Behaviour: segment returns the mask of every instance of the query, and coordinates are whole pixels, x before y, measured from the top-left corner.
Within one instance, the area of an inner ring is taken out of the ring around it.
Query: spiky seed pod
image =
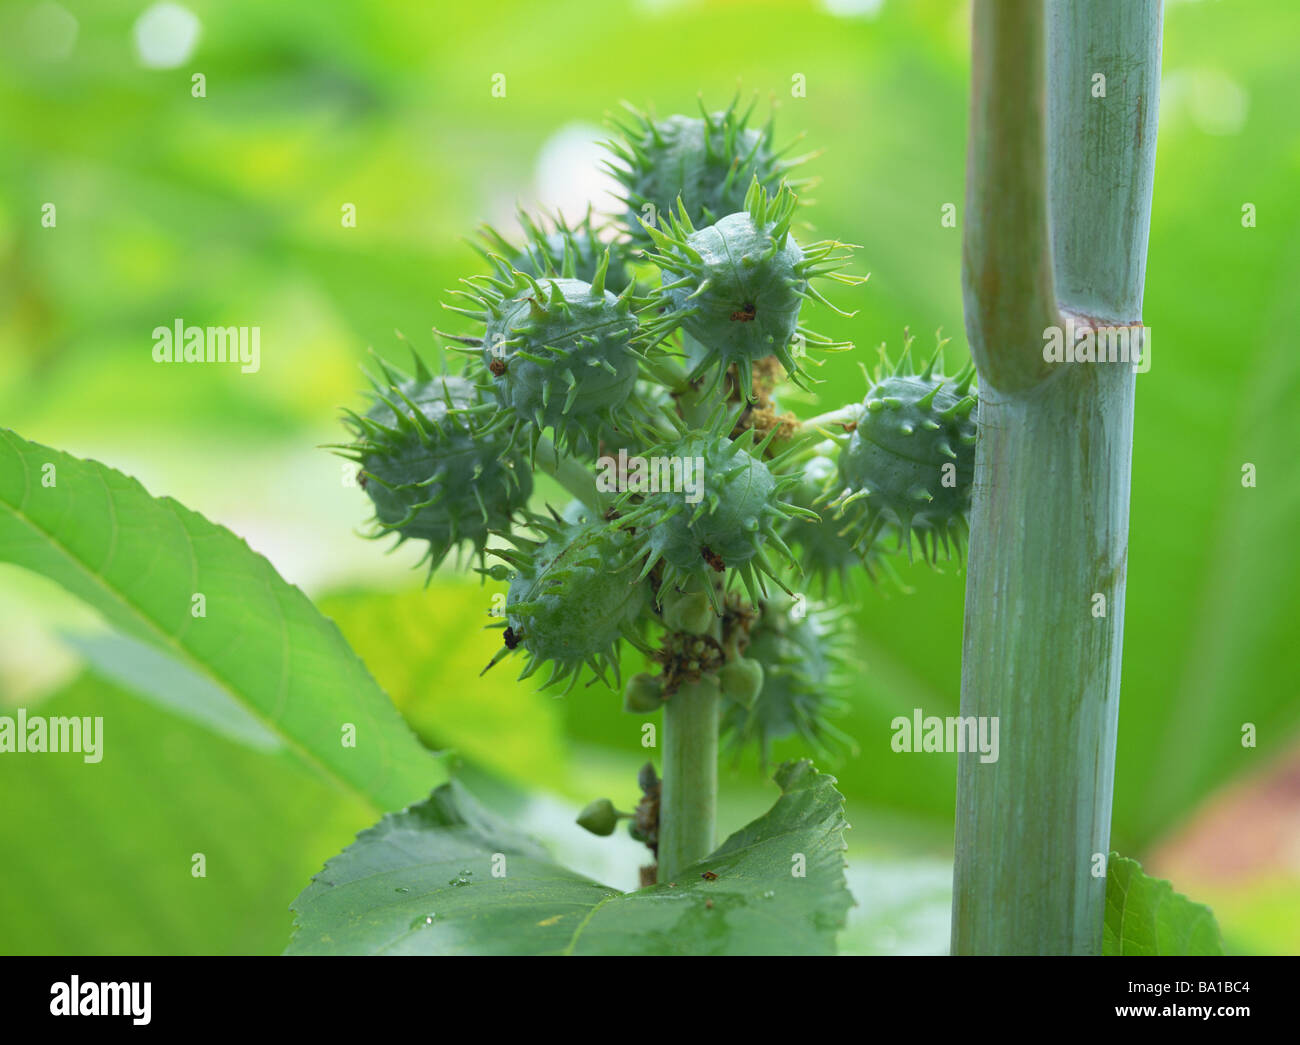
[[[642,645],[636,629],[639,617],[648,604],[648,586],[618,567],[628,561],[630,540],[626,534],[600,520],[570,522],[557,515],[549,519],[532,518],[529,523],[546,538],[539,544],[516,534],[509,537],[516,550],[492,548],[491,553],[505,560],[516,570],[506,595],[504,645],[489,664],[488,669],[515,649],[522,649],[528,657],[519,679],[530,677],[542,664],[551,663],[551,673],[544,686],[567,678],[571,689],[584,663],[607,685],[620,681],[618,646],[621,637]]]
[[[631,287],[618,298],[604,288],[609,255],[606,251],[592,283],[566,277],[538,279],[514,269],[494,254],[498,277],[474,277],[465,282],[476,289],[477,311],[446,306],[485,322],[483,338],[458,337],[454,339],[480,349],[482,363],[501,410],[500,425],[509,429],[512,440],[522,432],[534,451],[544,429],[553,427],[560,449],[592,447],[603,427],[619,427],[638,378],[638,358],[635,341],[639,325],[631,310]]]
[[[959,555],[967,532],[974,465],[976,397],[970,393],[975,368],[969,365],[953,379],[936,371],[938,353],[920,374],[912,372],[907,351],[895,373],[877,378],[867,394],[856,427],[839,453],[837,485],[840,492],[829,502],[842,532],[851,538],[855,550],[866,551],[885,527],[894,527],[910,555],[914,534],[926,559],[933,562],[941,545],[950,557],[954,544]]]
[[[808,297],[835,308],[810,282],[817,276],[831,276],[852,284],[862,280],[839,273],[848,258],[836,252],[847,245],[827,240],[802,248],[789,231],[797,200],[785,187],[771,197],[755,179],[746,195],[744,209],[719,219],[714,225],[697,230],[682,207],[663,227],[647,229],[658,252],[648,256],[662,269],[661,313],[654,322],[655,340],[679,326],[698,346],[690,359],[693,379],[713,369],[712,391],[730,366],[736,365],[740,388],[750,390],[754,362],[773,355],[792,379],[802,384],[802,369],[795,355],[796,346],[840,351],[852,345],[834,341],[800,325],[800,310]]]
[[[727,580],[738,575],[755,601],[766,587],[763,575],[782,583],[766,547],[769,543],[793,566],[793,556],[778,532],[791,515],[817,516],[781,499],[781,494],[799,478],[775,474],[763,456],[771,437],[756,445],[752,429],[736,440],[705,432],[686,433],[679,441],[659,445],[645,452],[648,459],[671,462],[680,470],[681,481],[653,492],[627,491],[617,503],[621,513],[614,525],[635,534],[638,557],[643,556],[642,578],[661,565],[660,590],[705,591],[718,614],[721,609],[715,578],[727,571]]]
[[[482,558],[489,531],[507,531],[532,492],[532,476],[520,454],[509,451],[504,433],[487,433],[472,422],[478,393],[474,383],[460,376],[433,375],[416,356],[416,375],[410,378],[381,362],[382,378],[372,378],[375,402],[363,416],[347,410],[345,417],[355,442],[335,449],[359,465],[359,480],[375,509],[376,538],[396,533],[399,544],[412,538],[429,541],[425,556],[430,576],[454,546],[465,542]]]
[[[875,564],[874,544],[863,554],[856,550],[850,537],[840,532],[841,526],[829,518],[830,512],[819,523],[803,518],[792,518],[783,529],[782,535],[795,551],[805,577],[818,585],[823,596],[827,595],[832,581],[837,582],[844,591],[852,570],[864,564],[871,573]],[[832,455],[836,448],[832,442],[818,447],[819,452],[804,463],[801,469],[799,484],[792,489],[791,500],[804,508],[815,509],[825,490],[834,483],[838,466]]]
[[[794,601],[777,594],[758,605],[758,615],[751,623],[744,657],[761,665],[761,686],[752,704],[728,698],[722,708],[721,731],[734,754],[751,743],[757,746],[761,763],[767,765],[772,743],[796,735],[818,754],[828,754],[831,743],[842,744],[848,739],[829,721],[843,706],[834,695],[841,682],[844,637],[839,615],[820,606],[804,604],[796,614]]]
[[[692,222],[705,226],[741,209],[746,190],[753,179],[774,192],[802,158],[785,158],[790,149],[775,150],[771,118],[763,129],[748,127],[755,102],[742,112],[737,109],[738,95],[724,112],[710,112],[700,102],[701,117],[674,115],[661,120],[627,106],[631,121],[611,121],[622,132],[623,141],[605,143],[617,160],[606,167],[622,184],[627,224],[634,242],[647,247],[650,240],[640,221],[657,222],[657,216],[670,212],[680,197]]]
[[[493,254],[504,257],[512,268],[537,278],[558,276],[578,279],[588,283],[594,282],[606,250],[610,251],[610,261],[605,276],[605,288],[616,295],[622,293],[632,281],[628,273],[629,258],[625,244],[607,237],[608,242],[601,242],[599,229],[593,224],[592,212],[590,207],[581,221],[571,224],[559,213],[545,216],[545,225],[522,209],[517,216],[523,233],[523,245],[516,245],[490,225],[485,225],[479,232],[484,245],[475,247],[490,262]]]

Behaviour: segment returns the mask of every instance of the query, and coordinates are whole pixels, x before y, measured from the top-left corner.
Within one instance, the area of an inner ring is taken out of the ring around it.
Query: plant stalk
[[[561,454],[551,439],[543,435],[539,440],[536,453],[536,464],[539,469],[550,475],[569,493],[598,515],[604,512],[607,503],[596,486],[594,475],[579,458]]]
[[[975,0],[973,27],[972,90],[964,283],[968,336],[980,376],[980,401],[965,615],[961,715],[998,720],[1000,752],[994,763],[971,751],[959,757],[952,935],[953,954],[1099,954],[1101,949],[1122,649],[1135,370],[1124,363],[1048,363],[1042,355],[1047,327],[1064,328],[1067,314],[1079,328],[1140,323],[1154,156],[1161,21],[1161,0]]]
[[[707,856],[714,848],[716,808],[720,692],[715,676],[705,676],[700,681],[683,684],[664,704],[662,731],[662,782],[658,852],[658,882],[671,883],[682,869]]]

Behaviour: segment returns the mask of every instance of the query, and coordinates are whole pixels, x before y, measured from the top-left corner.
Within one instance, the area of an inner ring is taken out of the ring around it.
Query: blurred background
[[[399,331],[432,359],[442,352],[431,326],[459,329],[438,303],[459,278],[482,269],[466,239],[484,219],[512,231],[515,204],[613,209],[599,165],[603,115],[625,100],[666,113],[723,107],[740,86],[776,103],[778,141],[806,131],[816,233],[857,243],[868,285],[835,296],[853,320],[819,309],[818,327],[860,346],[824,367],[823,409],[864,390],[856,363],[910,326],[924,349],[942,327],[956,365],[966,359],[959,281],[970,11],[962,0],[693,0],[482,2],[469,4],[11,1],[0,20],[0,422],[23,436],[113,465],[240,533],[333,616],[427,744],[456,749],[478,787],[589,874],[630,889],[643,849],[625,837],[592,839],[571,823],[577,809],[595,795],[635,802],[640,722],[597,686],[557,700],[499,671],[476,677],[500,640],[481,626],[496,586],[448,571],[423,590],[411,548],[392,555],[358,536],[368,505],[323,444],[340,440],[339,406],[358,405],[367,348],[404,363]],[[1293,458],[1300,443],[1300,119],[1296,107],[1300,9],[1290,0],[1183,2],[1167,5],[1158,159],[1145,309],[1154,365],[1139,377],[1127,615],[1112,846],[1214,908],[1233,952],[1300,953],[1300,473]],[[0,953],[277,953],[289,938],[289,900],[371,817],[298,764],[216,735],[125,689],[86,638],[103,626],[53,585],[0,565],[0,708],[110,716],[105,760],[0,757]],[[854,669],[840,726],[857,744],[830,765],[849,801],[851,885],[858,902],[842,947],[857,954],[947,951],[956,756],[891,752],[889,722],[897,714],[957,712],[964,571],[901,566],[908,592],[861,583],[853,593]],[[261,370],[153,364],[151,330],[175,322],[261,327]],[[775,790],[749,754],[723,772],[723,830],[732,830],[770,805]],[[208,877],[190,877],[191,853],[207,854]],[[944,205],[957,204],[957,228],[941,224]],[[1242,487],[1245,463],[1256,465],[1257,486]]]

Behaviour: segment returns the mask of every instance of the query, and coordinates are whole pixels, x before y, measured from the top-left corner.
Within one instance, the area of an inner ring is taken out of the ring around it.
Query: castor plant
[[[720,842],[717,836],[719,748],[766,766],[779,745],[825,762],[884,755],[878,737],[853,737],[838,724],[852,685],[851,601],[878,595],[870,581],[912,558],[961,571],[969,553],[965,709],[1010,716],[1002,763],[961,759],[953,948],[960,952],[1158,949],[1170,917],[1189,919],[1183,939],[1212,950],[1213,923],[1107,850],[1120,623],[1107,619],[1084,656],[1063,639],[1059,600],[1103,587],[1122,608],[1128,375],[1053,373],[1025,347],[1032,321],[1070,316],[1135,316],[1131,265],[1121,287],[1080,270],[1092,252],[1057,247],[1088,231],[1069,190],[1090,203],[1089,219],[1132,232],[1085,177],[1047,170],[1042,106],[1018,123],[996,73],[1018,57],[1043,57],[1043,5],[976,0],[977,56],[966,288],[974,368],[903,342],[851,390],[818,383],[821,352],[853,347],[816,329],[878,337],[870,321],[830,319],[862,286],[848,243],[819,233],[791,163],[737,106],[699,116],[635,117],[609,149],[623,192],[610,214],[523,216],[519,231],[483,229],[476,264],[446,296],[452,363],[436,370],[419,351],[409,372],[384,362],[344,414],[343,477],[370,511],[370,536],[421,544],[428,574],[476,559],[491,636],[479,665],[566,700],[620,705],[643,739],[643,766],[608,795],[588,796],[576,823],[600,838],[625,830],[644,850],[640,889],[622,893],[560,866],[503,815],[484,807],[449,759],[429,758],[330,622],[232,534],[108,469],[3,433],[3,557],[48,574],[257,713],[235,727],[260,740],[267,733],[388,814],[326,865],[297,899],[290,953],[829,953],[845,920],[844,809],[831,777],[803,757],[774,767],[779,796],[771,810]],[[1063,3],[1049,40],[1077,83],[1095,36],[1088,3]],[[1060,439],[1061,417],[1116,420],[1099,441]],[[1058,126],[1101,128],[1061,87]],[[1124,22],[1151,47],[1151,9],[1141,2]],[[1025,818],[1002,802],[1006,795],[1032,795],[1044,815]],[[1127,136],[1149,155],[1155,120]],[[1098,901],[1116,898],[1123,916],[1112,926]]]
[[[838,580],[842,597],[855,574],[874,577],[882,562],[911,548],[914,533],[930,559],[941,544],[959,555],[970,498],[974,428],[971,370],[945,375],[938,352],[919,373],[909,368],[910,338],[893,369],[860,398],[803,421],[776,405],[784,384],[816,390],[816,349],[850,350],[852,344],[812,332],[818,309],[846,316],[817,286],[828,277],[854,289],[866,278],[849,270],[852,248],[841,240],[806,236],[807,213],[764,131],[752,131],[734,104],[721,114],[643,119],[610,149],[628,193],[628,210],[605,221],[588,215],[575,226],[523,216],[518,238],[486,229],[481,252],[488,271],[467,274],[447,307],[478,328],[445,335],[468,358],[453,377],[461,398],[444,404],[445,417],[505,454],[524,454],[523,473],[546,472],[576,500],[567,505],[509,503],[510,512],[495,512],[482,575],[508,587],[495,628],[502,643],[483,670],[522,656],[521,681],[537,676],[572,699],[591,699],[586,687],[619,690],[624,710],[642,718],[661,715],[658,769],[625,794],[592,799],[578,822],[606,836],[622,818],[651,851],[642,876],[672,888],[714,850],[719,737],[737,752],[752,747],[766,765],[773,743],[794,737],[819,758],[854,749],[832,721],[840,705],[843,620],[834,606],[809,608],[803,591]],[[831,798],[831,779],[800,763],[778,775]],[[642,244],[632,279],[614,294],[609,273],[628,274],[625,244]],[[365,461],[386,445],[378,433],[371,448],[363,432],[349,452]],[[393,524],[400,538],[415,536],[419,515]],[[378,512],[388,487],[366,485]],[[625,680],[624,656],[643,661]],[[462,499],[480,496],[467,476]]]

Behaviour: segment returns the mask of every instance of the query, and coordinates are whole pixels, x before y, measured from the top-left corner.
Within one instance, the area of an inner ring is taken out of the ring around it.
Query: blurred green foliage
[[[102,459],[232,527],[314,595],[346,590],[324,602],[419,732],[516,785],[531,781],[578,802],[617,787],[632,795],[640,726],[597,686],[559,701],[501,678],[476,679],[498,639],[481,629],[494,591],[451,578],[419,592],[405,550],[390,558],[349,532],[364,519],[363,498],[319,444],[338,440],[337,407],[357,403],[366,346],[402,362],[396,328],[434,358],[433,324],[456,329],[439,297],[482,263],[463,240],[479,224],[578,190],[586,168],[556,176],[540,154],[588,165],[583,149],[621,98],[665,112],[722,105],[740,84],[779,100],[778,140],[807,132],[816,232],[861,244],[858,267],[871,282],[835,297],[856,319],[819,310],[818,327],[860,345],[820,371],[824,407],[857,395],[876,344],[942,328],[963,362],[959,229],[942,227],[941,207],[964,199],[967,6],[954,0],[865,3],[501,0],[475,4],[186,2],[202,26],[196,50],[176,68],[144,68],[133,49],[133,27],[148,4],[63,2],[78,24],[70,54],[56,60],[32,33],[34,3],[6,4],[0,23],[0,422],[31,439]],[[1293,97],[1300,8],[1286,0],[1248,4],[1170,3],[1147,294],[1154,366],[1139,379],[1114,847],[1137,855],[1192,812],[1207,794],[1294,743],[1300,712],[1300,648],[1290,635],[1300,614],[1300,474],[1292,460],[1299,439],[1300,127]],[[285,938],[287,901],[367,817],[337,792],[84,677],[56,700],[105,707],[134,739],[120,759],[93,769],[30,758],[1,760],[0,951],[277,950]],[[908,593],[858,584],[852,707],[840,724],[859,745],[832,765],[851,804],[855,853],[944,853],[950,844],[956,757],[891,753],[889,720],[916,707],[947,715],[958,708],[963,571],[953,563],[939,572],[903,565]],[[262,327],[261,372],[153,364],[151,330],[175,321]],[[1273,925],[1255,903],[1226,901],[1224,933],[1257,948],[1296,946],[1295,894],[1270,883]],[[724,831],[769,804],[760,773],[748,762],[725,775]],[[0,699],[35,703],[42,674],[0,640]],[[206,845],[229,853],[234,877],[201,884],[222,893],[196,902],[187,859]],[[81,914],[57,925],[39,915],[45,888],[83,897]],[[198,756],[168,763],[166,738],[183,734]],[[0,570],[0,607],[25,590]],[[55,631],[66,618],[56,599],[40,619]],[[204,823],[206,842],[176,829],[186,819]],[[1241,747],[1245,722],[1257,726],[1259,748]],[[1242,487],[1242,464],[1256,465],[1258,487]],[[42,227],[41,206],[53,202],[58,225]],[[192,97],[192,74],[206,76],[206,97]],[[339,220],[346,203],[356,205],[355,229]],[[1257,226],[1242,227],[1245,203],[1257,208]],[[806,77],[806,97],[791,97],[794,76]]]

